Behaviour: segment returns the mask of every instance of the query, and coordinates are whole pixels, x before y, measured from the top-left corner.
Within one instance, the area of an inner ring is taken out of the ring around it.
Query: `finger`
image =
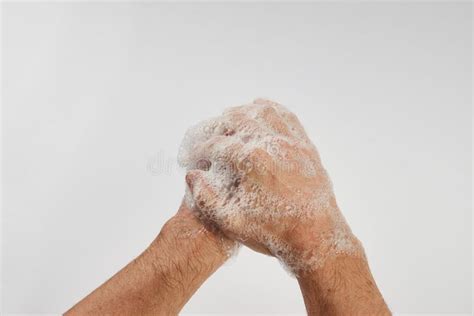
[[[266,99],[260,98],[255,100],[254,99],[254,103],[267,107],[271,107],[276,110],[278,114],[286,124],[290,132],[294,133],[299,138],[307,139],[307,135],[302,125],[296,115],[290,111],[282,105],[276,102]]]
[[[235,162],[239,159],[239,156],[242,152],[243,144],[239,138],[235,138],[223,136],[217,136],[212,138],[196,147],[194,152],[195,162],[191,169],[209,170],[212,169],[217,172],[223,171],[232,172],[234,171]]]
[[[215,221],[216,217],[216,209],[222,204],[220,194],[219,196],[218,191],[212,184],[212,183],[208,177],[208,173],[204,171],[198,170],[191,170],[186,175],[186,182],[191,192],[194,202],[194,208],[208,219],[208,220]]]
[[[298,137],[302,139],[308,139],[308,137],[304,128],[295,114],[291,112],[285,112],[281,114],[283,115],[282,116],[287,123],[288,126],[291,131],[292,132]]]
[[[212,137],[214,128],[213,127],[217,124],[215,119],[209,119],[193,126],[187,130],[184,137],[179,150],[178,157],[178,161],[181,166],[192,170],[192,163],[196,161],[195,156],[195,148]]]
[[[258,98],[253,101],[254,104],[262,105],[279,106],[279,104],[275,102],[268,99],[262,98]]]
[[[271,130],[275,133],[286,136],[291,136],[291,133],[285,121],[278,113],[276,109],[272,106],[268,105],[263,105],[260,109],[257,115],[256,120],[267,126]]]

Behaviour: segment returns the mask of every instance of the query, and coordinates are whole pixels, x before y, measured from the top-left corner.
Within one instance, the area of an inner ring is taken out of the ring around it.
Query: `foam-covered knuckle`
[[[288,137],[292,136],[288,127],[285,121],[279,117],[273,117],[270,119],[266,119],[266,123],[275,133],[283,135]]]
[[[263,106],[259,108],[260,115],[263,117],[270,117],[278,118],[279,116],[276,110],[273,106],[269,105],[263,105]]]
[[[197,205],[200,210],[207,210],[212,207],[215,203],[215,199],[212,194],[210,194],[208,190],[198,190],[195,195],[194,193],[194,198]]]
[[[248,171],[254,171],[258,173],[264,173],[268,170],[272,168],[273,164],[273,159],[271,155],[265,150],[260,148],[255,148],[257,149],[252,150],[248,156],[249,166],[250,164],[250,170]]]
[[[263,105],[276,105],[279,104],[271,100],[264,98],[256,98],[253,102],[254,104]]]
[[[208,187],[208,185],[201,175],[197,173],[196,173],[192,176],[194,176],[193,182],[191,184],[191,188],[194,198],[199,200],[200,199],[204,200],[208,198],[211,194],[210,190]]]

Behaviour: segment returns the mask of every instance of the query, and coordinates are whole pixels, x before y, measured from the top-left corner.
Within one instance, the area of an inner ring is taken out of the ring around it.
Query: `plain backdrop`
[[[25,4],[4,3],[2,20],[3,106],[3,184],[2,231],[3,313],[61,313],[116,272],[136,256],[154,239],[164,222],[176,212],[184,191],[183,171],[178,168],[175,157],[184,132],[191,124],[219,113],[226,107],[246,103],[257,97],[267,97],[286,105],[300,118],[317,147],[332,178],[339,203],[355,234],[363,241],[376,280],[392,310],[399,312],[471,312],[471,100],[472,12],[470,3],[325,3],[301,4],[269,3],[265,4],[75,3]],[[245,249],[208,280],[186,306],[186,313],[304,313],[304,306],[296,280],[287,274],[275,259]]]

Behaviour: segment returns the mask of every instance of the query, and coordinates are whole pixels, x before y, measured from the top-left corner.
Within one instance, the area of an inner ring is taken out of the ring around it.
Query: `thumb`
[[[208,174],[206,171],[198,170],[190,170],[186,175],[186,182],[190,190],[195,203],[195,207],[210,219],[214,216],[214,212],[217,206],[219,200],[218,196],[217,191],[211,183],[211,182],[208,178]]]

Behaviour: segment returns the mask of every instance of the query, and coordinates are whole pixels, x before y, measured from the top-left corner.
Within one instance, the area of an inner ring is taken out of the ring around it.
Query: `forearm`
[[[109,280],[68,311],[66,315],[164,315],[177,315],[184,305],[207,278],[224,263],[228,256],[225,247],[226,241],[219,236],[207,231],[193,215],[186,211],[179,211],[163,228],[159,235],[144,252]]]
[[[301,272],[297,277],[304,299],[308,315],[375,315],[379,316],[391,314],[383,298],[376,285],[369,268],[368,263],[364,255],[353,255],[341,254],[341,255],[326,259],[325,263],[320,267],[312,271]]]

